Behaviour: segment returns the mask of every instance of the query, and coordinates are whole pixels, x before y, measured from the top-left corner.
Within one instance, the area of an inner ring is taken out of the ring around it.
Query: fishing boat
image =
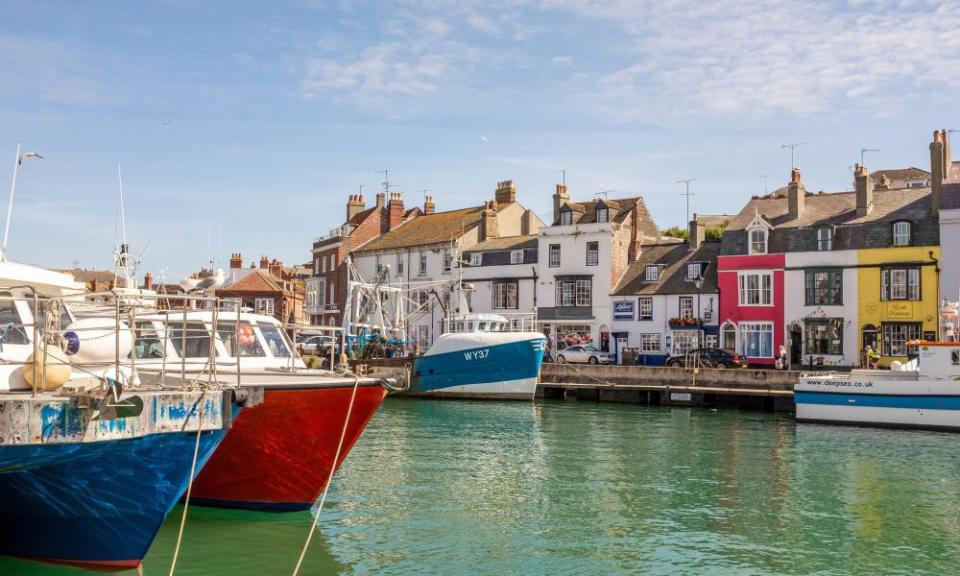
[[[76,320],[66,303],[84,290],[68,275],[0,260],[0,290],[0,519],[0,554],[102,570],[137,569],[169,511],[183,495],[194,471],[201,469],[223,438],[242,405],[257,402],[255,388],[240,390],[203,381],[187,387],[141,375],[127,355],[131,333],[121,317]]]
[[[503,316],[492,314],[464,314],[445,320],[445,332],[439,336],[422,356],[414,358],[409,393],[413,395],[444,397],[504,399],[530,399],[534,397],[546,346],[546,338],[542,333],[520,327]]]
[[[934,342],[920,341],[909,344],[916,349],[914,357],[901,365],[895,363],[890,370],[854,370],[848,374],[831,374],[802,377],[795,387],[796,416],[798,421],[959,431],[960,427],[960,341]]]
[[[344,346],[361,362],[367,358],[372,344],[386,343],[399,349],[391,364],[408,367],[409,387],[401,393],[418,396],[483,399],[517,399],[530,400],[534,397],[547,342],[545,335],[535,330],[536,320],[532,313],[509,316],[498,314],[480,314],[471,312],[466,294],[471,288],[459,278],[433,290],[433,295],[443,291],[454,305],[449,308],[441,304],[444,310],[443,330],[422,355],[407,339],[411,325],[420,317],[429,314],[436,301],[421,302],[409,297],[409,289],[389,283],[389,266],[383,268],[374,282],[366,282],[348,260],[350,277],[345,305]],[[414,309],[410,315],[405,314],[408,307]]]
[[[168,366],[185,365],[188,372],[209,365],[215,366],[214,375],[224,385],[236,378],[243,386],[265,391],[262,404],[244,410],[234,421],[230,433],[194,481],[191,501],[196,505],[276,511],[304,510],[312,506],[382,403],[387,391],[383,380],[308,368],[296,354],[282,324],[273,317],[239,311],[197,310],[148,313],[137,318],[140,372],[160,374]]]

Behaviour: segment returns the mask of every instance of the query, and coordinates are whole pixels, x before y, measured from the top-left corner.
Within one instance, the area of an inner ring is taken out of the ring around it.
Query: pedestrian
[[[788,369],[787,356],[787,352],[785,347],[782,343],[779,347],[779,358],[780,368],[784,370]]]

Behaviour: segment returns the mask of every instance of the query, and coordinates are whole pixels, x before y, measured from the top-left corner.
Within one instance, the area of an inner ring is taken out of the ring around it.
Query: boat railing
[[[0,350],[14,342],[30,346],[28,355],[4,354],[2,362],[8,365],[32,366],[27,384],[33,389],[34,395],[66,385],[69,394],[83,393],[84,388],[106,389],[117,397],[123,389],[143,385],[140,376],[148,368],[158,385],[164,388],[233,387],[239,390],[241,382],[241,353],[226,366],[218,363],[217,338],[241,342],[241,308],[224,312],[219,298],[201,294],[137,294],[135,303],[126,302],[122,291],[105,291],[80,294],[84,304],[81,315],[74,315],[71,308],[78,303],[78,295],[43,295],[30,286],[13,286],[0,288],[0,305],[12,321],[0,325]],[[15,302],[25,302],[31,318],[19,313]],[[62,382],[62,366],[69,366],[69,381]],[[204,312],[211,315],[198,321],[195,312]],[[20,338],[10,338],[13,333],[21,334]],[[176,352],[176,359],[169,354],[171,350]]]
[[[478,331],[501,332],[531,332],[537,330],[537,318],[536,313],[524,312],[504,312],[498,311],[490,313],[473,313],[453,316],[444,320],[443,325],[444,332],[474,332]]]

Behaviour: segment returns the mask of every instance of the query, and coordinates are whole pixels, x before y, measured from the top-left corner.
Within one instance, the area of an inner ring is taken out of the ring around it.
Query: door
[[[791,338],[790,351],[790,361],[791,367],[799,367],[802,363],[802,332],[799,326],[795,326],[791,330],[790,334]]]
[[[862,367],[867,365],[866,352],[865,352],[868,346],[875,350],[878,350],[878,336],[877,329],[872,325],[868,324],[863,327],[862,334],[862,342],[860,354],[861,365]]]

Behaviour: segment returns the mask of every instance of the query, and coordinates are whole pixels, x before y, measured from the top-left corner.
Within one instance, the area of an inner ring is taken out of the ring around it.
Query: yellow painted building
[[[893,360],[906,361],[906,341],[923,338],[934,339],[938,338],[939,278],[940,246],[899,246],[894,247],[858,250],[858,318],[861,354],[867,344],[878,346],[881,354],[880,366],[888,367]]]

